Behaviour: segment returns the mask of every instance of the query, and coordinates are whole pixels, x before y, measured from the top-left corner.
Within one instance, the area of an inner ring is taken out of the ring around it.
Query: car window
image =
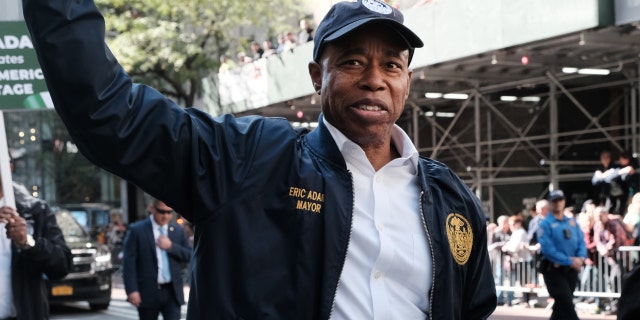
[[[56,213],[56,219],[58,224],[62,231],[64,237],[86,237],[86,233],[81,226],[76,220],[73,215],[73,214],[65,210],[61,210]]]
[[[110,218],[108,210],[96,210],[94,213],[94,225],[99,226],[108,226],[109,224],[109,218]]]
[[[87,211],[79,210],[70,210],[71,214],[79,224],[86,228],[88,225],[89,221],[88,213]]]

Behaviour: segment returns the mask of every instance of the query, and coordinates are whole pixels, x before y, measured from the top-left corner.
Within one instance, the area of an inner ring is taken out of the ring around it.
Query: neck
[[[553,212],[553,216],[557,219],[559,220],[563,220],[564,215],[562,211],[558,212]]]
[[[386,146],[382,146],[362,147],[368,159],[372,165],[375,171],[377,171],[385,165],[394,159],[400,157],[399,153],[393,144],[394,143],[390,143]]]

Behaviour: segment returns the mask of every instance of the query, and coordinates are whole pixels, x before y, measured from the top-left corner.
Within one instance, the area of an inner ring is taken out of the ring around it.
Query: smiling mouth
[[[381,107],[373,105],[356,105],[358,106],[354,106],[358,109],[368,111],[381,111],[383,110]]]

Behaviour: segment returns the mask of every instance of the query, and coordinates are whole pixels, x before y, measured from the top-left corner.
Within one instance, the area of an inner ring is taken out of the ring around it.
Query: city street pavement
[[[124,285],[122,282],[121,278],[114,277],[112,291],[112,299],[120,299],[126,301],[127,297],[126,293],[124,289]],[[188,285],[184,285],[184,292],[185,302],[188,301],[189,295],[189,289],[190,289]]]
[[[505,307],[500,305],[489,319],[492,320],[537,320],[548,319],[551,315],[551,310],[547,310],[544,308],[527,308],[520,306]],[[583,312],[578,312],[578,315],[581,320],[600,320],[604,319],[611,320],[615,320],[616,316],[612,315],[594,314]]]
[[[499,306],[488,320],[538,320],[549,319],[552,311],[541,307],[531,308],[527,308],[518,305],[510,307],[504,306]],[[589,306],[579,302],[576,306],[578,311],[578,315],[581,320],[614,320],[617,318],[613,315],[595,314],[585,311],[589,309]],[[112,294],[112,299],[119,301],[126,301],[126,294],[120,277],[114,277],[114,284]],[[185,299],[188,300],[189,294],[189,286],[185,286],[184,289],[185,295]]]

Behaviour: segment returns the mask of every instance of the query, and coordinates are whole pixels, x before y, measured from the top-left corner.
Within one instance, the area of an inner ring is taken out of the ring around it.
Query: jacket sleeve
[[[22,251],[21,253],[27,256],[33,264],[39,266],[41,271],[50,279],[60,279],[66,276],[70,271],[72,264],[72,254],[64,239],[62,232],[56,221],[55,215],[45,203],[39,202],[33,210],[34,216],[42,218],[41,225],[41,231],[34,233],[35,245],[32,249]]]
[[[470,190],[466,189],[471,202],[467,207],[473,210],[470,214],[475,233],[473,243],[474,249],[469,259],[469,270],[466,271],[467,276],[465,288],[462,293],[461,306],[462,310],[460,319],[488,319],[495,309],[497,304],[497,299],[494,280],[488,253],[487,242],[486,216],[477,198]]]
[[[93,163],[136,185],[149,194],[164,201],[194,223],[199,223],[202,214],[214,212],[234,195],[232,188],[243,182],[252,164],[253,155],[262,129],[262,121],[236,121],[230,116],[215,118],[194,108],[183,108],[148,86],[134,84],[106,45],[104,19],[92,0],[23,0],[23,12],[48,88],[57,111],[82,154]]]
[[[127,295],[131,293],[139,290],[138,286],[137,265],[138,256],[137,243],[138,239],[137,235],[137,231],[132,225],[127,233],[123,244],[123,248],[122,271],[125,288]]]
[[[174,241],[171,248],[167,252],[169,255],[174,257],[177,261],[185,263],[189,262],[191,257],[191,248],[189,245],[188,240],[184,231],[180,230],[179,234],[178,241]],[[178,226],[176,228],[182,229],[182,227]]]

